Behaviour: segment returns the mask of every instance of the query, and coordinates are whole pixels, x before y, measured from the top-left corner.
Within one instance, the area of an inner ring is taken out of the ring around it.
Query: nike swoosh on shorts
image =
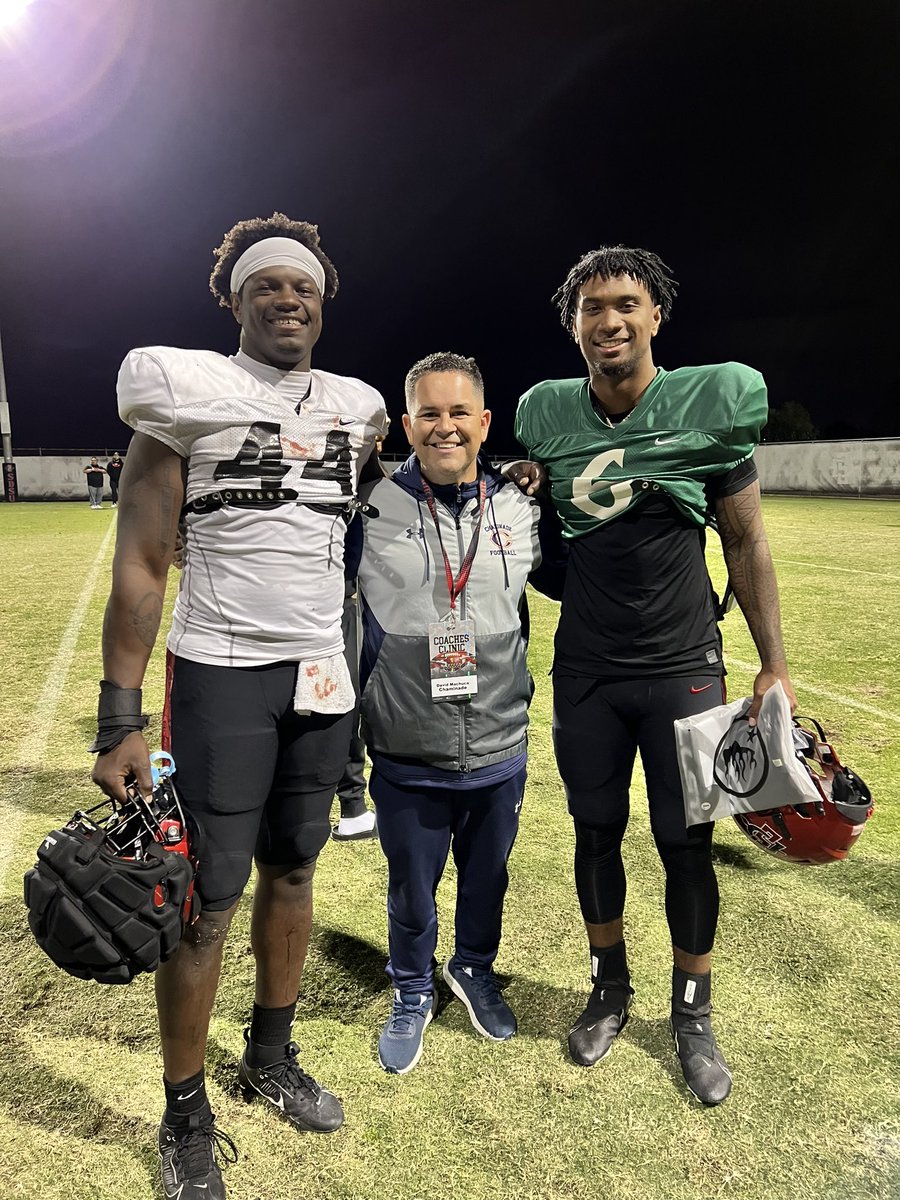
[[[709,689],[714,684],[710,683],[698,688],[691,686],[690,690],[692,694],[697,694]]]

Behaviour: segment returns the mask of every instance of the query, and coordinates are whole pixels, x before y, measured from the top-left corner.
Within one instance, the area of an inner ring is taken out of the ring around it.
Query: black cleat
[[[221,1173],[216,1158],[229,1163],[237,1161],[237,1151],[230,1137],[216,1127],[214,1114],[208,1113],[190,1116],[188,1125],[173,1127],[167,1124],[165,1115],[160,1126],[158,1144],[163,1190],[166,1200],[226,1200],[226,1193]]]
[[[568,1035],[568,1047],[570,1056],[575,1063],[584,1066],[592,1066],[603,1059],[609,1052],[615,1039],[627,1023],[629,1011],[634,993],[629,985],[620,981],[595,984],[584,1011],[573,1026]]]
[[[732,1075],[717,1045],[708,1015],[691,1015],[673,1012],[671,1027],[677,1053],[688,1089],[702,1103],[712,1106],[722,1103],[728,1096],[732,1087]]]
[[[297,1059],[299,1047],[292,1041],[286,1047],[284,1057],[267,1066],[253,1067],[248,1062],[248,1049],[244,1051],[238,1070],[239,1083],[245,1099],[249,1102],[256,1096],[260,1096],[276,1107],[297,1127],[307,1131],[332,1132],[343,1124],[344,1114],[340,1101],[300,1068]]]

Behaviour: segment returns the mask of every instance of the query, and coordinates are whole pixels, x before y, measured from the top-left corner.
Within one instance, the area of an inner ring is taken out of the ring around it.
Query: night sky
[[[799,400],[823,435],[900,435],[895,299],[898,156],[898,23],[896,2],[804,0],[458,2],[359,0],[35,0],[23,19],[0,36],[0,326],[16,447],[124,449],[127,436],[115,413],[115,378],[121,357],[133,346],[160,343],[234,352],[238,328],[207,291],[212,249],[234,221],[275,211],[315,222],[342,281],[339,296],[328,304],[314,366],[360,377],[381,389],[398,426],[404,373],[414,360],[436,349],[476,356],[494,416],[490,445],[495,454],[512,450],[512,416],[519,393],[539,379],[582,374],[580,357],[549,299],[579,254],[605,242],[648,246],[672,265],[681,286],[672,321],[655,342],[655,360],[667,367],[736,359],[763,370],[773,406]],[[387,450],[406,443],[395,428]]]

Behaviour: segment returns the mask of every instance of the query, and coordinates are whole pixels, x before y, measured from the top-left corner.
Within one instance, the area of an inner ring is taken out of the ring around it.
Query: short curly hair
[[[410,410],[415,397],[416,386],[420,379],[426,375],[434,373],[459,373],[468,377],[482,397],[484,393],[483,379],[479,368],[474,358],[462,356],[452,352],[435,352],[416,362],[407,373],[405,380],[405,395],[408,412]]]
[[[222,307],[231,308],[230,278],[235,262],[252,244],[271,237],[286,237],[298,241],[312,252],[322,265],[325,275],[325,286],[323,300],[335,297],[339,286],[338,275],[333,264],[320,248],[318,226],[306,222],[292,220],[281,212],[276,212],[269,218],[253,218],[236,223],[226,234],[220,246],[214,250],[216,261],[210,276],[209,285],[211,291]]]
[[[654,305],[661,308],[661,323],[669,319],[678,288],[669,266],[655,253],[641,248],[631,248],[619,245],[604,246],[584,254],[571,269],[565,281],[551,299],[559,308],[561,323],[568,330],[572,329],[579,291],[586,282],[595,276],[605,280],[622,275],[628,276],[646,288]]]

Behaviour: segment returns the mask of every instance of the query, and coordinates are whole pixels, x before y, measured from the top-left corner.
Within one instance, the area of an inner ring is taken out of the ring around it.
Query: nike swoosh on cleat
[[[714,685],[711,683],[699,688],[695,688],[694,686],[691,686],[690,690],[692,694],[698,694],[708,689]]]
[[[261,1095],[283,1111],[285,1106],[285,1094],[283,1088],[269,1080],[272,1089],[277,1089],[277,1093],[274,1093],[270,1090],[266,1090],[262,1087],[257,1089],[260,1095]]]
[[[178,1095],[177,1098],[179,1101],[188,1099],[195,1095],[199,1092],[200,1088],[199,1087],[188,1093]]]

